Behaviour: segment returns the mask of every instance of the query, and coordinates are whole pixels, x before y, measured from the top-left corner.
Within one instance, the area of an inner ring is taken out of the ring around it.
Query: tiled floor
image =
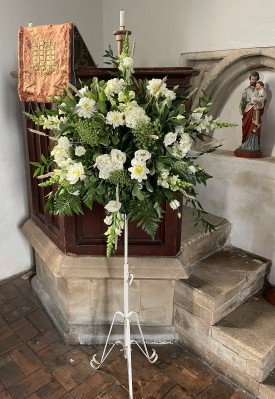
[[[72,346],[64,344],[32,291],[29,279],[25,280],[19,277],[0,282],[0,399],[37,399],[41,398],[84,399],[100,398],[105,399],[128,399],[127,385],[128,387],[126,362],[120,347],[116,347],[110,354],[102,368],[97,371],[90,367],[89,362],[93,354],[102,352],[102,347],[80,346]],[[208,367],[189,352],[176,345],[164,345],[156,347],[159,357],[158,361],[154,364],[149,363],[138,348],[133,347],[132,355],[133,363],[134,399],[245,399],[252,398],[227,381],[214,370]]]

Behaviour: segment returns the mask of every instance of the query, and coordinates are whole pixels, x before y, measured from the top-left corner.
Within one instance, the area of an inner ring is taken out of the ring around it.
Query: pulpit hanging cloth
[[[73,61],[73,32],[74,28],[73,23],[65,23],[57,25],[49,25],[29,27],[21,27],[19,31],[19,60],[18,91],[21,101],[50,102],[50,97],[57,95],[63,95],[64,89],[68,87],[68,83],[73,81],[74,70]]]

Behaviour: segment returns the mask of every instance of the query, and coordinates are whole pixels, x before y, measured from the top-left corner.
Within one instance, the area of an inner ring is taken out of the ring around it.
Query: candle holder
[[[127,30],[125,30],[125,26],[120,26],[120,30],[114,32],[115,37],[117,42],[117,47],[118,55],[120,55],[122,51],[125,39],[126,34],[131,35],[132,32]]]

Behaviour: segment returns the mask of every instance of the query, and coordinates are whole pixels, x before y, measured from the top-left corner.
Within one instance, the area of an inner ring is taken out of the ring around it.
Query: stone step
[[[270,261],[261,257],[233,247],[225,247],[197,263],[194,268],[192,275],[186,280],[180,280],[176,282],[174,302],[192,313],[202,320],[212,325],[221,319],[260,289],[263,286],[265,278],[270,266]]]
[[[257,397],[257,399],[275,399],[275,331],[274,327],[275,323],[275,307],[266,302],[259,292],[241,305],[229,315],[219,322],[216,326],[212,326],[200,319],[198,317],[176,304],[174,318],[179,341],[184,346],[196,353],[206,361],[216,367],[230,379]]]
[[[187,274],[190,276],[196,263],[197,262],[215,252],[225,246],[228,241],[231,228],[230,224],[226,219],[213,215],[209,214],[204,217],[213,225],[214,225],[216,230],[211,233],[205,232],[203,227],[200,223],[195,226],[195,217],[193,214],[192,208],[188,207],[183,207],[182,216],[182,231],[181,248],[179,256]]]
[[[212,327],[212,335],[213,339],[219,342],[228,348],[237,353],[244,358],[250,363],[250,375],[262,382],[275,367],[275,307],[269,304],[260,293],[252,297]]]
[[[265,379],[263,383],[259,385],[259,389],[258,398],[261,399],[274,399],[275,397],[275,369],[273,369],[266,379]]]

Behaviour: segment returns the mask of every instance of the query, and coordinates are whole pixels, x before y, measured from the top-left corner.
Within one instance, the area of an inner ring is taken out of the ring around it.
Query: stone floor
[[[86,399],[100,398],[105,399],[128,399],[126,362],[121,351],[121,347],[115,347],[108,357],[100,370],[96,371],[88,364],[95,352],[100,356],[103,347],[97,346],[73,346],[64,344],[39,302],[35,297],[30,286],[30,279],[24,279],[21,276],[0,282],[0,399],[37,399],[41,398]],[[252,397],[233,385],[212,368],[206,365],[192,354],[179,345],[155,345],[159,358],[155,364],[150,364],[137,347],[133,347],[132,355],[134,388],[134,399],[252,399]]]

